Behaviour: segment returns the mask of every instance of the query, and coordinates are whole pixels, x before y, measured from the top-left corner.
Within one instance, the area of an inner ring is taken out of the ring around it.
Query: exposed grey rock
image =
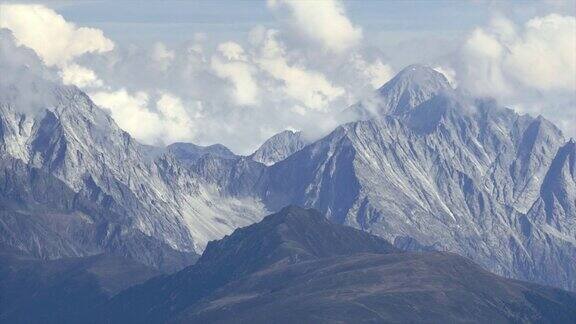
[[[174,143],[168,146],[167,145],[167,150],[171,153],[180,161],[184,162],[185,165],[191,165],[206,155],[210,155],[216,157],[224,159],[234,159],[238,157],[228,149],[224,145],[218,144],[207,146],[202,146],[196,145],[189,143]]]
[[[452,88],[444,75],[428,67],[420,65],[410,65],[397,74],[394,78],[378,89],[374,97],[370,98],[349,108],[364,119],[368,119],[384,115],[400,115],[408,113],[416,107],[439,94],[446,92],[451,92]]]
[[[244,190],[260,197],[269,210],[278,210],[287,204],[297,204],[318,209],[333,221],[363,229],[397,243],[403,247],[452,251],[468,257],[500,275],[576,290],[576,249],[574,227],[576,203],[573,194],[576,190],[570,171],[569,147],[558,128],[542,117],[521,116],[511,110],[497,106],[494,101],[475,99],[449,88],[443,76],[425,67],[410,67],[383,87],[385,96],[393,92],[393,98],[381,98],[385,104],[379,117],[343,125],[325,137],[267,168],[253,188]],[[404,79],[421,84],[403,84]],[[406,89],[407,93],[397,92]]]
[[[362,229],[409,249],[435,249],[457,252],[499,274],[576,290],[575,198],[573,141],[566,142],[559,129],[542,117],[521,116],[490,101],[472,98],[451,88],[442,75],[426,67],[411,66],[380,89],[370,111],[363,103],[352,109],[371,112],[365,120],[343,125],[322,139],[303,147],[295,134],[279,135],[263,146],[259,159],[275,164],[267,166],[251,157],[236,157],[220,147],[200,149],[193,145],[180,144],[165,150],[139,144],[117,127],[111,118],[78,89],[42,84],[46,106],[40,112],[30,113],[18,105],[23,104],[16,87],[0,104],[0,191],[1,241],[44,258],[91,255],[107,251],[121,254],[150,265],[170,271],[185,265],[211,241],[258,220],[266,213],[293,203],[316,208],[335,222]]]
[[[296,152],[302,149],[306,144],[306,143],[302,136],[302,132],[295,132],[290,130],[286,130],[273,136],[267,140],[250,156],[253,160],[264,164],[268,166],[272,165],[277,162],[285,159]]]
[[[260,204],[252,198],[245,200],[223,197],[216,188],[203,182],[189,171],[170,153],[139,144],[117,126],[108,114],[93,104],[89,98],[77,88],[60,86],[45,80],[35,80],[43,83],[52,95],[44,110],[33,115],[17,105],[23,102],[17,99],[22,93],[14,92],[12,98],[0,104],[0,154],[3,167],[1,173],[7,180],[0,195],[4,204],[0,229],[4,234],[0,240],[41,257],[54,258],[89,255],[108,251],[122,254],[139,261],[170,272],[191,263],[209,240],[221,237],[237,227],[249,224],[261,218],[264,213]],[[37,174],[50,180],[42,180],[45,186],[36,187]],[[42,195],[27,195],[33,190],[45,190]],[[54,210],[58,217],[42,210]],[[84,204],[90,204],[90,209],[85,209]]]

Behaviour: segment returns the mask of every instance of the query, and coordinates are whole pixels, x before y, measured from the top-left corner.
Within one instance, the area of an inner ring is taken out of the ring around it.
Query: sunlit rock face
[[[250,157],[255,161],[262,163],[268,166],[272,165],[287,158],[289,156],[302,149],[306,144],[301,132],[294,132],[290,130],[286,130],[273,136],[262,144]]]

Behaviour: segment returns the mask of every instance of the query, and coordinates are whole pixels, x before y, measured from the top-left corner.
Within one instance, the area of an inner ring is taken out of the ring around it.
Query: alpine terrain
[[[493,100],[475,98],[452,88],[444,76],[428,67],[415,65],[406,68],[384,86],[371,98],[348,109],[362,116],[362,120],[342,125],[329,134],[268,167],[248,163],[239,157],[237,163],[211,162],[222,166],[217,172],[228,176],[216,177],[203,166],[197,165],[194,172],[237,198],[258,197],[271,212],[292,203],[317,209],[334,222],[355,227],[387,239],[402,249],[451,251],[470,258],[495,273],[510,277],[576,290],[576,147],[574,139],[566,139],[557,127],[542,117],[533,118],[498,106]],[[272,161],[281,152],[286,152],[286,141],[273,140],[256,152],[272,152]],[[280,148],[273,150],[268,146],[273,142]]]
[[[317,141],[304,140],[301,133],[288,131],[275,135],[249,156],[237,156],[222,145],[203,147],[180,142],[164,148],[140,144],[118,127],[109,114],[76,87],[64,85],[50,77],[33,51],[5,40],[0,55],[0,68],[18,78],[0,82],[0,243],[31,257],[46,260],[95,256],[101,254],[119,256],[165,272],[174,272],[194,263],[210,243],[291,204],[316,209],[333,223],[351,226],[385,239],[401,250],[444,251],[458,254],[499,275],[576,291],[576,142],[565,138],[555,125],[543,118],[520,115],[488,98],[475,98],[451,86],[443,75],[428,67],[416,65],[405,68],[369,98],[349,108],[345,113],[357,115],[359,120],[341,125]],[[438,252],[421,258],[444,257],[460,260],[450,254]],[[208,249],[203,260],[215,253]]]

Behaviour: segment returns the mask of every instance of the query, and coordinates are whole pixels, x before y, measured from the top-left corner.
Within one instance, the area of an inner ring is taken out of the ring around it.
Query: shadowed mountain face
[[[109,255],[99,255],[83,258],[70,258],[51,261],[42,260],[27,256],[15,250],[2,246],[0,250],[0,323],[65,323],[85,321],[89,312],[119,292],[159,274],[159,272],[155,270],[121,257]]]
[[[467,259],[444,252],[403,253],[382,239],[354,229],[330,223],[315,211],[292,207],[288,207],[256,224],[236,230],[233,234],[219,241],[211,242],[197,264],[172,275],[159,277],[127,290],[115,297],[101,310],[101,314],[109,314],[109,322],[222,322],[226,323],[313,322],[425,322],[508,322],[512,321],[567,322],[576,320],[576,295],[556,289],[510,280],[488,273]]]

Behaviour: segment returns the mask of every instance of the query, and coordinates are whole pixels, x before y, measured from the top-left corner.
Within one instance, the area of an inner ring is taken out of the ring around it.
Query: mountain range
[[[576,206],[575,139],[565,139],[559,129],[544,118],[519,115],[512,110],[500,107],[493,100],[473,98],[452,88],[443,75],[427,67],[411,65],[385,85],[371,98],[350,108],[364,119],[342,125],[326,136],[295,151],[284,159],[264,168],[241,156],[232,161],[212,156],[209,163],[199,163],[193,168],[194,172],[229,195],[240,198],[257,197],[272,212],[290,203],[317,209],[334,222],[359,228],[387,239],[403,249],[452,251],[470,258],[498,274],[574,290],[576,286]],[[266,142],[267,150],[274,152],[291,151],[290,133],[281,133],[273,139],[282,148],[271,150]]]
[[[316,209],[333,223],[347,225],[385,239],[401,250],[453,252],[468,258],[499,275],[576,291],[576,142],[565,138],[555,125],[543,118],[520,115],[488,98],[475,98],[460,90],[453,89],[443,75],[426,66],[408,66],[367,99],[347,109],[346,113],[358,116],[358,120],[340,126],[322,138],[307,141],[301,133],[288,131],[275,135],[249,156],[236,155],[222,145],[204,147],[182,142],[162,148],[140,144],[118,127],[111,117],[80,90],[37,76],[29,66],[18,67],[19,83],[2,88],[0,112],[0,243],[32,257],[47,260],[108,254],[124,257],[167,273],[178,271],[194,263],[212,241],[261,220],[263,216],[293,204]],[[24,99],[42,94],[41,109],[32,109]]]

